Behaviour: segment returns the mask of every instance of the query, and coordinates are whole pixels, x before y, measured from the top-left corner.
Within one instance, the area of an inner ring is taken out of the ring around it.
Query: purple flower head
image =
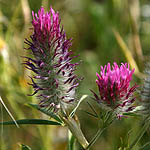
[[[71,63],[71,61],[75,56],[71,58],[72,52],[67,50],[71,47],[71,39],[67,39],[63,27],[60,26],[60,18],[58,12],[55,12],[51,7],[49,12],[44,12],[44,8],[41,7],[37,14],[33,12],[32,13],[33,18],[32,22],[33,28],[33,35],[31,35],[31,41],[26,39],[25,42],[28,46],[27,50],[31,50],[33,58],[25,57],[27,59],[24,63],[28,69],[32,70],[35,75],[31,77],[32,85],[34,89],[34,93],[32,95],[36,94],[40,101],[39,105],[49,110],[56,112],[61,108],[65,108],[67,104],[69,104],[75,100],[75,90],[79,83],[79,79],[74,73],[76,66],[80,63]]]
[[[124,112],[129,112],[133,110],[134,109],[133,105],[132,105],[135,100],[135,99],[133,96],[133,92],[136,90],[137,86],[137,85],[132,86],[134,87],[130,87],[130,81],[132,80],[132,76],[134,72],[134,69],[132,70],[129,69],[129,64],[125,63],[125,64],[122,63],[120,67],[114,61],[114,63],[111,70],[111,68],[110,63],[109,63],[103,67],[101,65],[101,70],[100,74],[96,73],[96,75],[98,78],[96,81],[97,86],[98,86],[100,98],[95,92],[92,91],[95,97],[97,102],[102,105],[106,108],[106,107],[112,110],[114,110],[118,117],[121,117]]]

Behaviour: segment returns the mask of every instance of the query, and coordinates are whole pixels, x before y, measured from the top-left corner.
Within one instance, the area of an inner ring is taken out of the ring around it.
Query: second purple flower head
[[[92,91],[94,95],[96,100],[99,104],[107,109],[111,110],[115,110],[114,111],[118,117],[120,117],[126,112],[130,112],[134,109],[133,102],[135,101],[135,97],[133,97],[133,94],[137,87],[137,85],[135,85],[132,87],[130,87],[130,83],[132,79],[132,76],[134,72],[134,69],[130,71],[129,64],[125,63],[125,64],[122,63],[120,67],[114,62],[111,69],[110,63],[109,63],[103,67],[101,65],[101,69],[100,74],[96,73],[97,78],[96,83],[98,87],[99,91],[99,95]]]

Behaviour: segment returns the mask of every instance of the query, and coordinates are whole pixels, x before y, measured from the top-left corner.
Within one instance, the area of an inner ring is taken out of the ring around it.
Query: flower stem
[[[103,123],[102,122],[102,127],[98,129],[97,133],[96,134],[90,142],[86,149],[87,150],[89,150],[95,143],[102,134],[107,128],[108,127],[112,124],[115,119],[114,114],[111,112],[110,111],[106,112],[106,113],[102,119]]]
[[[69,129],[68,131],[68,149],[66,150],[74,150],[75,137],[74,137],[70,131]]]
[[[84,149],[85,150],[86,150],[89,144],[85,137],[84,136],[81,130],[79,121],[78,120],[77,116],[74,116],[74,118],[67,117],[67,118],[64,117],[62,118],[65,123],[66,124],[73,135],[78,141]]]
[[[87,148],[85,149],[88,150],[94,145],[98,138],[99,138],[106,128],[101,129],[101,127],[96,134],[90,142]]]
[[[139,141],[142,137],[146,131],[149,125],[146,121],[144,124],[144,125],[139,132],[138,135],[129,147],[130,150],[133,149],[133,148]]]

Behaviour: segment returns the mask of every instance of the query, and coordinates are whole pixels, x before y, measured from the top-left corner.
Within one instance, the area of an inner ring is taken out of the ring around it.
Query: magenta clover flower
[[[71,61],[75,56],[71,57],[72,52],[68,50],[72,44],[71,39],[67,39],[63,28],[60,24],[60,18],[58,12],[55,12],[51,7],[49,12],[44,13],[44,8],[41,7],[37,14],[32,11],[33,21],[32,19],[33,31],[33,35],[30,35],[31,41],[26,39],[25,42],[28,46],[27,50],[31,50],[33,58],[27,57],[24,63],[26,67],[34,72],[35,76],[31,77],[32,85],[34,89],[34,93],[32,95],[36,94],[40,101],[39,104],[42,107],[52,111],[57,112],[61,108],[66,108],[67,104],[71,104],[75,99],[75,90],[79,83],[80,79],[74,73],[76,66],[80,63],[71,63]]]
[[[125,63],[125,64],[122,63],[120,67],[114,61],[114,63],[111,70],[111,68],[110,63],[109,63],[103,67],[101,65],[101,70],[100,74],[96,73],[96,75],[98,78],[96,81],[99,91],[99,96],[94,92],[92,91],[94,95],[97,102],[106,108],[112,110],[114,110],[118,117],[121,117],[123,113],[132,111],[134,109],[133,105],[132,105],[135,100],[135,97],[133,97],[133,92],[136,90],[137,86],[137,85],[132,86],[134,87],[130,87],[130,81],[132,80],[132,76],[134,72],[134,69],[132,70],[129,69],[129,64]]]

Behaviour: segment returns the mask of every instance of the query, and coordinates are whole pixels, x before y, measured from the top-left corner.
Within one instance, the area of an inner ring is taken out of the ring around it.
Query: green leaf
[[[49,116],[54,119],[60,123],[64,123],[63,122],[58,116],[51,112],[41,108],[36,104],[32,104],[30,103],[27,105],[31,106],[31,107],[36,109]]]
[[[88,95],[83,95],[80,99],[77,105],[74,109],[70,114],[70,115],[68,116],[72,118],[74,115],[79,106],[84,99],[88,97]]]
[[[28,146],[23,144],[20,145],[21,149],[22,150],[30,150],[32,149]]]
[[[40,119],[23,119],[21,120],[16,120],[16,122],[20,125],[28,125],[32,124],[37,125],[61,125],[61,123],[53,121]],[[11,121],[6,121],[8,122],[0,122],[0,125],[15,125],[15,122]]]

